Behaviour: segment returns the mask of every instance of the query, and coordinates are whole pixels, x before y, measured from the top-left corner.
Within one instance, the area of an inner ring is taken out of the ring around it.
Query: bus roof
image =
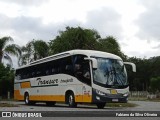
[[[106,58],[117,59],[122,60],[119,56],[109,53],[100,51],[92,50],[85,50],[75,49],[77,50],[72,50],[60,53],[50,56],[46,57],[30,63],[28,64],[18,68],[19,69],[27,67],[38,64],[50,61],[52,60],[61,58],[73,55],[80,54],[85,55],[89,57],[102,57]]]

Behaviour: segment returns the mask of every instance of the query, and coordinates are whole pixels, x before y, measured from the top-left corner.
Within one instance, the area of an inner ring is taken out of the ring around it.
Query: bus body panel
[[[24,100],[24,96],[26,92],[28,93],[31,101],[55,101],[64,102],[65,100],[65,93],[70,90],[71,92],[72,90],[75,95],[75,102],[91,102],[92,100],[92,87],[85,84],[83,84],[76,78],[72,76],[63,74],[58,74],[60,75],[54,75],[42,77],[34,78],[29,79],[22,82],[15,83],[15,95],[15,99],[20,100]],[[55,79],[57,80],[55,84],[41,84],[45,81],[43,80],[55,80]]]
[[[24,100],[24,97],[25,93],[29,93],[29,100],[34,101],[48,101],[65,102],[66,92],[71,90],[74,94],[75,98],[75,102],[80,103],[86,102],[87,103],[109,102],[113,102],[117,100],[119,100],[116,102],[127,101],[129,91],[129,87],[128,87],[121,89],[107,88],[101,86],[94,83],[94,77],[92,65],[92,61],[88,61],[89,65],[90,75],[90,83],[89,83],[81,78],[77,77],[74,70],[72,70],[74,72],[68,74],[66,70],[65,70],[61,73],[56,73],[48,75],[48,71],[46,71],[46,75],[38,76],[32,76],[26,79],[24,78],[19,78],[18,79],[19,75],[18,71],[22,71],[20,74],[23,74],[23,70],[23,69],[26,69],[26,71],[24,70],[24,72],[29,73],[30,73],[30,69],[35,75],[35,73],[34,69],[38,66],[40,66],[41,67],[37,69],[37,71],[45,68],[45,69],[49,68],[51,73],[51,67],[56,67],[60,66],[64,69],[64,66],[70,70],[70,66],[75,66],[76,62],[75,62],[78,58],[80,56],[84,56],[88,58],[94,57],[107,58],[112,59],[119,60],[123,62],[121,58],[118,56],[108,53],[99,51],[87,50],[71,50],[73,51],[69,51],[62,53],[58,54],[38,60],[27,65],[21,67],[16,70],[16,74],[14,88],[14,98],[18,100]],[[56,68],[56,70],[60,70],[58,69]],[[77,58],[75,57],[78,56]]]

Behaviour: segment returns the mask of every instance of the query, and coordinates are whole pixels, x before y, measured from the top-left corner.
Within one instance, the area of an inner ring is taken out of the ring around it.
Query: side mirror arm
[[[87,60],[92,61],[92,67],[95,69],[97,69],[98,64],[97,66],[97,60],[94,58],[84,58],[84,60]]]
[[[124,62],[124,64],[131,65],[132,67],[132,71],[135,72],[136,72],[136,65],[134,63],[128,62]]]

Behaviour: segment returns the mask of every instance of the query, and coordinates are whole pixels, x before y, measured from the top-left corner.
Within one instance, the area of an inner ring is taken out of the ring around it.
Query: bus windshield
[[[117,88],[124,87],[128,86],[127,75],[126,70],[125,68],[122,60],[113,59],[105,58],[99,58],[95,57],[97,60],[97,65],[98,65],[97,69],[94,69],[93,72],[94,83],[100,85],[104,87]]]

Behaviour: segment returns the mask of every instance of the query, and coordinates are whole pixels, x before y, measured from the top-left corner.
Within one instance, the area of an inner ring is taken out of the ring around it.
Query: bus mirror
[[[88,60],[92,61],[92,67],[93,69],[97,69],[97,60],[94,58],[84,58],[84,60]]]
[[[136,72],[136,65],[134,63],[128,62],[124,62],[124,64],[131,65],[132,67],[132,71],[135,72]]]

